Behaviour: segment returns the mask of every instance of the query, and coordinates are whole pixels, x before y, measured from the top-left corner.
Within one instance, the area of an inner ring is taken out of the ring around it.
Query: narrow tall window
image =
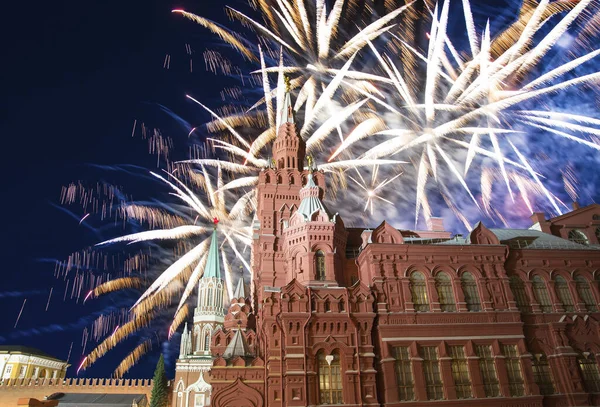
[[[562,276],[558,275],[555,279],[555,289],[560,302],[561,302],[564,309],[568,312],[574,312],[574,305],[570,290],[567,282]]]
[[[400,401],[409,401],[414,400],[414,384],[409,351],[409,347],[395,347],[394,349],[396,362],[395,364],[399,398]]]
[[[454,296],[451,281],[449,277],[446,273],[438,273],[435,279],[436,289],[438,294],[440,305],[441,311],[446,312],[455,312],[456,308]]]
[[[577,275],[574,279],[576,283],[576,289],[579,296],[584,303],[587,310],[591,312],[595,312],[598,310],[592,293],[589,284],[585,278],[581,275]]]
[[[463,346],[450,346],[449,348],[451,359],[451,368],[457,396],[458,399],[463,399],[472,398],[471,382],[469,376],[468,365]]]
[[[425,347],[421,347],[421,356],[423,360],[423,369],[425,380],[427,396],[429,400],[441,400],[444,398],[443,389],[443,385],[440,372],[437,347],[433,346],[427,346]]]
[[[502,352],[505,357],[505,362],[507,370],[508,380],[510,395],[513,397],[520,397],[524,395],[524,382],[520,363],[520,359],[518,354],[516,345],[502,345]]]
[[[316,271],[316,279],[320,281],[324,281],[326,279],[325,268],[325,255],[323,251],[319,250],[318,250],[315,255]]]
[[[597,228],[596,226],[595,233],[596,238],[600,243],[600,226],[598,226]]]
[[[552,305],[546,285],[544,281],[540,276],[537,275],[532,278],[532,284],[535,298],[539,305],[543,313],[552,313]]]
[[[551,370],[547,359],[544,354],[538,354],[534,356],[532,367],[533,369],[534,382],[539,386],[540,394],[545,395],[551,395],[555,393],[552,376]]]
[[[207,332],[205,335],[204,340],[204,349],[205,351],[209,351],[210,345],[210,341],[211,337],[210,333]]]
[[[341,367],[339,354],[335,353],[326,356],[324,352],[320,351],[317,356],[318,360],[319,396],[320,404],[342,404],[342,390]]]
[[[208,307],[212,307],[213,305],[213,288],[212,284],[208,287],[207,305]]]
[[[461,277],[461,284],[464,294],[466,304],[468,311],[481,311],[481,303],[480,299],[477,285],[475,280],[472,274],[468,272],[464,272]]]
[[[494,360],[492,353],[491,346],[487,345],[476,345],[475,350],[476,354],[479,358],[479,366],[484,388],[484,390],[486,397],[500,397],[499,384]]]
[[[586,357],[584,353],[578,357],[578,361],[581,371],[584,383],[585,391],[590,392],[596,393],[600,392],[600,374],[599,369],[593,354],[588,354]]]
[[[577,229],[572,229],[568,234],[568,240],[569,240],[575,243],[586,245],[590,244],[589,243],[587,236],[581,231]]]
[[[511,276],[509,281],[511,290],[515,299],[517,306],[521,312],[527,312],[528,310],[529,302],[524,283],[518,276]]]
[[[429,305],[427,293],[427,289],[424,275],[420,272],[413,272],[410,277],[410,289],[414,306],[416,311],[423,312],[429,311]]]

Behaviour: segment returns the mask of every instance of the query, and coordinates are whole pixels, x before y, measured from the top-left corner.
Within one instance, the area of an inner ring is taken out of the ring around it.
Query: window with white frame
[[[4,376],[4,378],[10,378],[11,374],[12,374],[13,366],[12,364],[8,364],[5,369]]]

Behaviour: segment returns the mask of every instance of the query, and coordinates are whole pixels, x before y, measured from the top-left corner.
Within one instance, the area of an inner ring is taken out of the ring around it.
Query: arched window
[[[455,312],[456,308],[452,285],[450,277],[445,273],[438,273],[435,278],[436,289],[439,297],[440,307],[442,312]]]
[[[510,287],[516,302],[517,306],[521,312],[527,312],[529,303],[524,283],[518,276],[511,276],[509,280]]]
[[[584,303],[588,311],[595,312],[597,311],[596,303],[588,282],[583,276],[577,275],[574,279],[576,283],[576,289],[579,296]]]
[[[544,354],[535,354],[532,362],[533,374],[535,383],[537,384],[542,395],[550,395],[555,393],[552,374],[547,358]]]
[[[555,279],[555,290],[559,300],[566,312],[574,312],[574,305],[570,290],[567,282],[562,276],[558,275]]]
[[[572,229],[568,234],[568,240],[569,240],[573,242],[581,244],[588,245],[589,243],[587,236],[580,230],[576,229]]]
[[[592,218],[594,220],[600,220],[600,214],[594,214]]]
[[[205,351],[209,351],[210,346],[210,342],[211,336],[209,332],[206,332],[204,338],[204,349]]]
[[[535,275],[532,280],[532,283],[534,295],[536,300],[540,306],[542,313],[552,313],[552,305],[546,285],[543,279],[539,275]]]
[[[472,274],[468,272],[464,272],[461,277],[461,284],[463,291],[467,308],[467,310],[473,312],[477,311],[481,311],[481,303],[480,299],[477,285],[475,279]]]
[[[318,362],[319,398],[320,404],[342,404],[342,385],[341,366],[339,354],[335,352],[330,355],[325,355],[324,351],[320,351],[317,356]]]
[[[590,393],[596,393],[600,392],[600,374],[599,369],[594,356],[592,353],[587,353],[579,355],[578,360],[579,365],[581,372],[584,384],[585,390]]]
[[[424,275],[420,272],[413,272],[410,277],[410,289],[415,310],[419,312],[425,312],[429,311],[429,305],[427,293],[427,289]]]
[[[326,279],[325,268],[325,255],[323,251],[319,250],[318,250],[315,255],[316,273],[316,279],[320,281],[324,281]]]
[[[325,312],[330,312],[331,310],[331,305],[329,300],[327,299],[324,304]]]

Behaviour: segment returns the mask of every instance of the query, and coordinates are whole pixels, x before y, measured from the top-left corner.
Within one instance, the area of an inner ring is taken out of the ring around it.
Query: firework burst
[[[110,188],[103,192],[111,199],[108,204],[77,186],[64,190],[65,201],[79,200],[84,207],[83,225],[90,221],[90,213],[102,213],[102,217],[116,216],[148,226],[147,230],[104,241],[97,247],[125,244],[175,243],[175,260],[156,276],[126,275],[96,279],[86,299],[122,289],[144,290],[128,313],[128,320],[112,319],[117,327],[84,360],[79,369],[88,367],[131,334],[145,328],[158,316],[169,310],[169,338],[188,315],[188,302],[204,269],[214,219],[219,220],[220,244],[228,292],[232,289],[231,263],[235,257],[251,273],[244,251],[251,241],[250,219],[255,206],[254,188],[260,171],[273,166],[269,147],[282,123],[282,113],[293,107],[308,154],[330,177],[330,192],[361,191],[366,198],[365,210],[373,214],[375,201],[398,204],[404,196],[416,196],[415,219],[431,216],[436,202],[431,199],[434,190],[467,230],[471,220],[458,202],[465,194],[479,213],[508,224],[500,208],[496,208],[494,194],[503,193],[514,199],[521,199],[530,212],[543,197],[557,213],[564,204],[549,188],[531,153],[547,147],[532,144],[533,135],[552,136],[592,150],[599,150],[600,119],[574,111],[575,104],[559,111],[549,100],[573,89],[591,89],[600,79],[600,73],[593,69],[582,70],[600,54],[600,50],[571,49],[559,64],[558,44],[566,34],[576,39],[578,46],[589,44],[597,29],[596,4],[590,0],[554,3],[525,3],[516,22],[494,36],[489,25],[478,29],[467,0],[462,1],[466,37],[453,39],[449,32],[450,1],[398,4],[389,0],[378,10],[370,0],[335,0],[329,9],[326,1],[250,0],[259,20],[228,7],[228,14],[242,22],[258,38],[258,43],[201,17],[181,10],[174,10],[207,28],[243,55],[261,93],[248,104],[212,109],[193,96],[187,96],[214,118],[205,127],[213,135],[206,140],[211,154],[191,155],[190,159],[170,166],[170,172],[150,175],[169,188],[177,203],[154,205],[130,203]],[[209,69],[227,74],[238,71],[221,54],[205,52]],[[123,375],[150,347],[143,341],[115,372]],[[381,192],[393,181],[403,181],[400,196],[388,199]],[[573,195],[577,181],[571,168],[563,173],[564,186]],[[248,89],[229,88],[224,94],[239,101],[241,92],[256,96],[256,86]],[[102,257],[85,255],[69,265],[102,261]],[[168,158],[168,145],[161,142],[153,149]],[[539,65],[550,57],[555,57],[547,70]],[[81,293],[83,276],[72,287]],[[591,22],[582,29],[573,28],[581,21]],[[369,181],[360,172],[371,170]],[[200,134],[202,129],[195,127],[189,133]],[[134,261],[130,269],[144,268]],[[296,104],[291,103],[291,92],[296,94]]]

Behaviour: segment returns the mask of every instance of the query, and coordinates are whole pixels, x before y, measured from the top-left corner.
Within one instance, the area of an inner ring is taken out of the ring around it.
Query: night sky
[[[171,9],[183,7],[219,21],[223,20],[222,1],[129,1],[15,2],[2,12],[1,35],[2,47],[0,129],[2,140],[4,185],[2,196],[3,221],[2,256],[2,279],[0,283],[0,345],[24,345],[36,347],[66,360],[70,345],[74,342],[70,363],[77,365],[81,360],[81,331],[107,303],[81,305],[72,300],[63,301],[65,282],[54,278],[54,259],[64,259],[72,252],[98,242],[97,237],[87,229],[78,225],[78,220],[59,208],[60,188],[72,181],[115,181],[112,171],[93,166],[112,167],[125,164],[156,169],[156,159],[147,153],[147,145],[139,136],[131,138],[134,119],[162,129],[186,154],[188,129],[163,111],[162,105],[197,125],[209,118],[184,98],[187,91],[207,100],[216,96],[222,87],[220,79],[205,73],[201,46],[220,46],[211,35],[191,22],[171,13]],[[123,354],[117,351],[82,375],[89,377],[109,376]],[[129,377],[151,377],[156,358],[151,356],[130,372]],[[192,45],[197,69],[191,74],[185,43]],[[132,194],[136,193],[135,183],[116,178]],[[27,302],[17,328],[12,328],[25,298]],[[162,69],[166,53],[171,55],[170,70]],[[47,313],[45,309],[51,286],[54,290]],[[68,375],[76,374],[72,367]]]
[[[156,168],[156,158],[148,154],[146,142],[138,136],[131,138],[134,119],[160,129],[175,141],[174,159],[187,157],[189,128],[208,121],[209,117],[184,97],[187,92],[218,107],[224,79],[205,71],[202,53],[205,48],[217,49],[224,46],[205,29],[171,12],[174,8],[182,8],[230,26],[223,10],[224,4],[239,4],[243,1],[190,0],[136,1],[79,1],[54,2],[41,1],[4,3],[0,19],[1,62],[0,73],[0,128],[3,172],[2,205],[2,279],[0,283],[0,345],[23,345],[36,347],[65,360],[73,341],[69,375],[74,376],[76,367],[82,359],[81,333],[103,309],[114,305],[109,298],[81,305],[68,297],[63,301],[65,281],[54,278],[54,260],[64,260],[70,253],[98,242],[98,236],[89,229],[79,225],[79,218],[60,208],[60,188],[72,181],[83,180],[93,184],[97,181],[117,182],[136,197],[153,195],[134,177],[126,178],[115,168],[126,165],[149,169]],[[137,344],[133,337],[79,376],[86,377],[109,377],[121,358]],[[500,1],[473,1],[476,15],[503,14],[508,19],[515,9],[506,8]],[[130,371],[127,377],[151,377],[159,352],[155,342],[154,352]],[[174,369],[172,356],[178,351],[177,340],[167,353],[167,368]],[[190,72],[185,44],[191,44],[195,71]],[[17,328],[13,327],[25,298],[26,304]],[[166,53],[171,55],[170,70],[162,68]],[[48,311],[44,312],[51,287],[53,292]],[[493,24],[501,24],[504,18],[497,18]],[[181,120],[166,111],[173,111]]]

